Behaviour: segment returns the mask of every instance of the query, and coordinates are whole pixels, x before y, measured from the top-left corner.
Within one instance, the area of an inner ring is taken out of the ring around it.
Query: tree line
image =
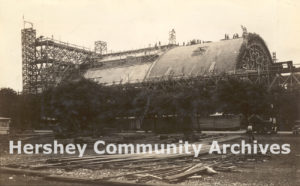
[[[0,116],[12,118],[12,127],[17,130],[44,128],[47,119],[53,119],[62,129],[70,131],[100,131],[105,127],[116,127],[116,118],[121,117],[134,117],[141,120],[148,118],[160,117],[164,115],[176,115],[178,120],[182,120],[182,130],[191,128],[189,120],[196,115],[204,117],[215,112],[220,112],[232,114],[240,114],[247,118],[253,114],[258,114],[264,116],[272,114],[280,117],[283,122],[290,126],[297,117],[299,112],[299,90],[290,92],[283,88],[277,87],[268,92],[266,85],[235,78],[224,78],[218,81],[210,80],[193,81],[193,83],[177,82],[171,79],[154,83],[150,86],[139,84],[130,84],[114,86],[104,86],[93,81],[82,78],[76,81],[65,81],[57,86],[49,89],[38,95],[22,94],[18,94],[13,90],[9,88],[4,88],[0,89]],[[269,106],[273,104],[273,109]]]

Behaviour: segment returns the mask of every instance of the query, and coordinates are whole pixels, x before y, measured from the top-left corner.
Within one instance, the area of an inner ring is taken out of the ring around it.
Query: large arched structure
[[[243,37],[232,39],[223,40],[216,42],[207,42],[198,44],[183,46],[177,46],[164,50],[158,52],[156,60],[152,61],[132,63],[120,63],[115,66],[94,68],[88,69],[84,75],[85,77],[107,85],[115,84],[134,83],[145,81],[150,81],[153,79],[158,79],[183,77],[210,76],[224,74],[237,74],[246,72],[261,71],[266,71],[268,66],[273,62],[269,51],[265,43],[261,37],[256,34],[249,33]],[[107,64],[110,62],[103,62]]]
[[[224,40],[217,42],[213,42],[173,48],[162,55],[158,60],[154,62],[146,77],[146,79],[165,77],[175,77],[206,76],[224,74],[222,73],[233,74],[251,70],[267,70],[268,64],[272,63],[270,53],[263,40],[257,34],[249,34],[244,38],[239,38],[228,40]]]
[[[37,37],[35,28],[30,27],[22,29],[22,69],[23,89],[24,93],[36,94],[67,80],[76,80],[83,75],[84,77],[106,85],[148,82],[155,82],[166,79],[182,77],[183,81],[194,77],[207,79],[211,77],[217,81],[224,76],[218,76],[224,74],[237,75],[254,82],[265,82],[270,88],[276,84],[282,86],[291,86],[294,82],[300,84],[294,73],[298,73],[300,69],[293,66],[293,61],[277,62],[272,65],[272,59],[269,51],[263,39],[257,34],[244,32],[243,37],[236,37],[215,42],[206,42],[192,41],[193,45],[181,46],[174,44],[161,45],[160,42],[151,47],[115,52],[105,53],[98,53],[95,45],[95,52],[87,48],[41,36]],[[282,76],[290,72],[289,76]]]

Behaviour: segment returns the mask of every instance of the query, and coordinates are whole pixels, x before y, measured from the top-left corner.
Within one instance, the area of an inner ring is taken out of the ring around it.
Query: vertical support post
[[[172,29],[169,33],[169,44],[172,45],[176,45],[176,33],[174,29]]]
[[[21,30],[22,53],[22,68],[23,88],[23,92],[25,93],[36,94],[37,92],[36,86],[37,80],[37,74],[38,68],[36,63],[35,65],[36,55],[36,50],[35,46],[36,36],[36,29],[35,31],[32,27],[30,28],[25,28]]]
[[[107,53],[107,42],[103,41],[95,41],[94,52],[102,55],[103,54]]]

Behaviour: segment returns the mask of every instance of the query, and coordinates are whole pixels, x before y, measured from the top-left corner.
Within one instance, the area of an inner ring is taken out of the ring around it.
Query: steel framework
[[[232,78],[237,78],[249,81],[255,84],[263,84],[267,86],[269,90],[276,87],[283,87],[291,91],[296,90],[300,90],[300,68],[297,68],[294,66],[292,61],[286,61],[284,62],[279,62],[268,66],[267,70],[263,71],[250,71],[242,73],[230,74],[225,74],[206,76],[188,76],[180,76],[176,77],[172,76],[166,76],[158,78],[154,78],[141,82],[133,84],[131,83],[130,85],[138,88],[155,89],[161,89],[165,90],[177,88],[179,90],[185,87],[192,87],[198,82],[206,82],[213,81],[216,86],[218,83],[225,79]],[[126,87],[129,84],[115,84],[115,86],[122,86]]]
[[[33,94],[39,93],[51,86],[55,85],[60,82],[67,76],[69,76],[73,73],[78,73],[80,69],[80,65],[92,62],[91,61],[92,57],[95,53],[86,48],[71,44],[55,40],[51,38],[45,38],[42,36],[36,39],[36,30],[32,27],[22,29],[22,59],[23,69],[22,73],[23,77],[23,92]]]
[[[107,42],[103,41],[95,41],[95,48],[94,49],[95,53],[103,54],[107,53]]]
[[[55,86],[66,78],[70,78],[74,79],[80,75],[82,67],[92,67],[96,60],[108,55],[103,53],[107,50],[107,44],[102,41],[95,42],[95,51],[92,51],[87,48],[55,40],[51,38],[36,37],[36,32],[31,23],[31,27],[22,29],[21,33],[22,45],[22,60],[23,90],[24,93],[36,94],[41,92],[51,86]],[[234,74],[202,76],[192,77],[163,77],[156,79],[147,80],[134,85],[134,86],[150,88],[167,88],[170,86],[180,86],[183,84],[193,86],[193,82],[198,81],[205,81],[209,80],[218,81],[225,77],[233,76],[245,79],[254,82],[261,82],[267,84],[270,89],[275,86],[283,86],[290,89],[300,85],[299,77],[295,74],[300,72],[300,68],[295,68],[292,61],[276,63],[271,63],[263,48],[266,48],[255,43],[250,43],[247,49],[241,53],[241,62],[237,64],[238,68],[246,70],[247,71],[242,73],[236,72]],[[158,55],[147,55],[145,50],[145,55],[141,57],[141,61],[153,61],[158,58]],[[175,44],[176,40],[174,28],[170,33],[170,42]],[[109,55],[119,55],[118,53]]]
[[[22,65],[23,85],[23,91],[29,93],[36,93],[35,87],[33,85],[37,80],[37,66],[35,63],[36,59],[35,50],[35,46],[36,32],[37,31],[32,28],[24,28],[22,31],[21,35],[22,49]]]
[[[176,45],[176,33],[174,29],[172,29],[169,33],[169,44],[172,44]]]

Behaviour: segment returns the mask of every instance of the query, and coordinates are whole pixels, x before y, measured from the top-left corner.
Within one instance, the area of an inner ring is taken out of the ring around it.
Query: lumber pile
[[[84,177],[91,177],[88,175],[94,171],[108,172],[108,174],[101,173],[103,174],[98,177],[92,176],[94,181],[105,181],[126,180],[133,181],[137,183],[146,183],[154,181],[157,181],[161,183],[172,183],[183,182],[187,180],[193,180],[202,179],[206,176],[212,176],[221,172],[239,172],[241,167],[246,163],[264,162],[269,160],[270,156],[260,154],[254,155],[236,155],[232,154],[220,155],[207,155],[207,152],[204,150],[199,158],[194,158],[192,154],[170,154],[166,155],[162,154],[129,154],[107,155],[92,155],[81,157],[76,156],[72,157],[67,157],[53,158],[45,160],[36,160],[29,162],[26,164],[14,164],[6,165],[6,167],[15,168],[21,168],[24,170],[34,171],[53,170],[51,171],[59,170],[58,176],[64,173],[62,172],[74,173],[79,170],[84,170]],[[224,137],[218,141],[233,139],[233,137],[225,138]],[[75,173],[73,177],[78,177]],[[204,145],[203,150],[206,149]]]

